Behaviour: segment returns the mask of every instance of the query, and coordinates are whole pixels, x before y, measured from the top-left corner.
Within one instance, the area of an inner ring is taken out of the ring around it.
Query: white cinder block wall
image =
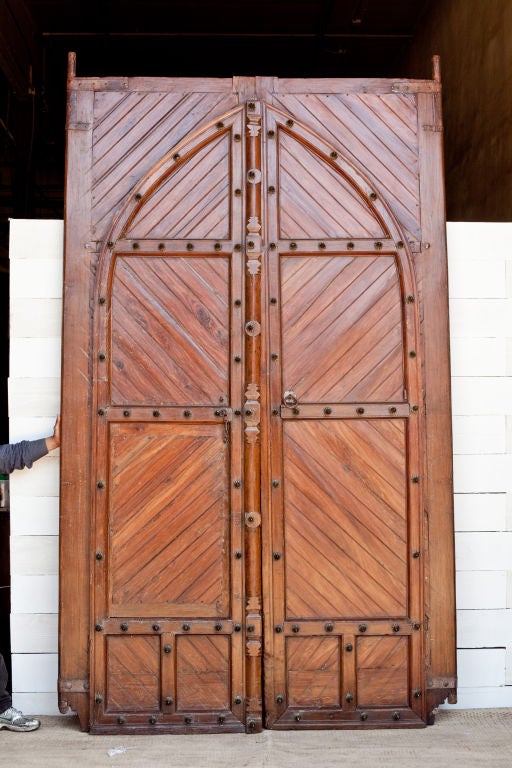
[[[458,707],[489,707],[512,706],[512,253],[512,223],[461,223],[447,224],[448,244],[451,340],[454,471],[457,587]]]
[[[512,223],[448,223],[448,239],[453,389],[454,465],[458,627],[459,701],[460,708],[512,706]],[[13,704],[30,713],[57,714],[58,508],[58,455],[50,455],[30,469],[11,474]],[[10,440],[49,435],[59,409],[60,341],[63,225],[61,221],[12,220],[11,225],[11,340],[9,393]]]
[[[59,457],[57,449],[34,464],[32,468],[13,472],[10,477],[11,531],[11,598],[12,684],[14,705],[28,713],[57,714],[58,576]],[[10,442],[43,437],[52,433],[56,415],[60,412],[60,382],[63,228],[63,221],[10,220],[10,355],[9,408]]]

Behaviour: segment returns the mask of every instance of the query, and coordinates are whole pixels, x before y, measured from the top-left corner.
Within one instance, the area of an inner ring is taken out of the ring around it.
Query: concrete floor
[[[0,730],[0,766],[7,768],[29,768],[48,765],[54,768],[103,768],[107,766],[129,768],[225,768],[338,768],[350,766],[357,768],[404,768],[448,765],[452,768],[512,768],[512,709],[440,711],[437,716],[435,725],[424,729],[365,731],[330,731],[288,732],[268,731],[254,735],[235,734],[178,736],[92,736],[80,732],[76,718],[43,717],[41,729],[28,735]]]

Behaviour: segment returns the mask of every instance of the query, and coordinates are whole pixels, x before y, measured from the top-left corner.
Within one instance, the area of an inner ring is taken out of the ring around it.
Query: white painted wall
[[[447,224],[448,244],[452,377],[452,392],[457,588],[458,708],[512,706],[512,223],[462,223]]]
[[[453,391],[454,465],[458,625],[459,708],[512,706],[512,223],[448,223]],[[57,714],[58,508],[58,455],[43,458],[32,469],[11,474],[12,554],[12,627],[14,704],[30,713]],[[11,221],[11,375],[9,387],[11,441],[50,434],[55,414],[59,412],[60,341],[63,225],[61,221]]]
[[[57,714],[58,582],[59,453],[57,449],[34,464],[32,468],[12,473],[10,477],[11,529],[11,626],[13,680],[13,705],[28,713]],[[43,437],[52,433],[56,415],[60,412],[60,383],[63,221],[10,220],[10,355],[9,408],[10,442]]]

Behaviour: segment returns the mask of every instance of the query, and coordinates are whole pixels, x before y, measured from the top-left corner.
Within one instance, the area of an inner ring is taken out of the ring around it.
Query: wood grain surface
[[[446,288],[438,81],[336,81],[241,77],[229,79],[74,78],[70,77],[65,281],[61,559],[60,695],[62,708],[74,707],[92,733],[179,733],[321,728],[420,727],[432,719],[435,707],[456,689]]]

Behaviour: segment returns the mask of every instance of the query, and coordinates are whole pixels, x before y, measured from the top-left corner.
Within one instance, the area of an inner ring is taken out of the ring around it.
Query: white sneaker
[[[24,732],[32,731],[38,729],[41,724],[39,719],[27,717],[20,711],[11,706],[1,714],[0,712],[0,728],[6,728],[13,731]]]

